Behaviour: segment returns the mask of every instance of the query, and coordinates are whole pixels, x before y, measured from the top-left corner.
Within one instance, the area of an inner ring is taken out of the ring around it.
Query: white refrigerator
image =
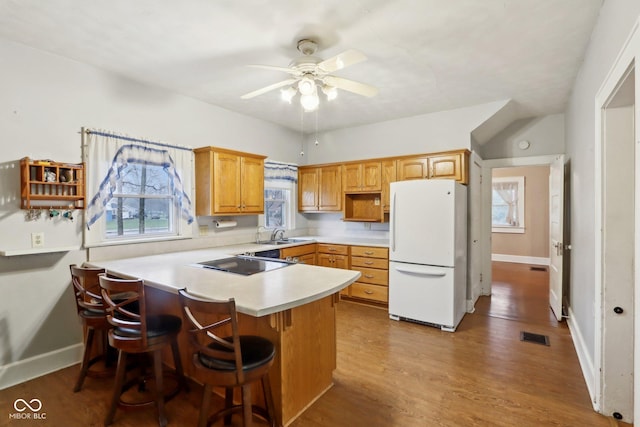
[[[467,229],[467,187],[453,180],[445,179],[411,180],[391,183],[390,243],[389,286],[389,314],[391,319],[415,321],[453,332],[464,316],[466,309]]]

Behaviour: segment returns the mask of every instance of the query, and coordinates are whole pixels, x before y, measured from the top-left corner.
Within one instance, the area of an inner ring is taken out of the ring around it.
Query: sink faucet
[[[265,230],[267,229],[263,226],[261,225],[257,227],[256,233],[256,237],[255,241],[257,244],[260,243],[261,239],[261,228],[263,232]]]
[[[284,229],[276,228],[273,232],[271,236],[271,240],[274,241],[279,240],[278,238],[278,234],[280,234],[280,239],[284,239],[284,235],[285,231]]]

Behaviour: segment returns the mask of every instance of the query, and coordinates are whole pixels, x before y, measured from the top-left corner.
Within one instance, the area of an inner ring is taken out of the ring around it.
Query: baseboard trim
[[[499,254],[491,254],[491,261],[506,262],[528,264],[541,265],[550,266],[550,259],[543,257],[519,256],[515,255]]]
[[[586,383],[593,407],[595,411],[599,411],[595,390],[595,373],[592,359],[589,353],[583,336],[578,325],[575,321],[575,316],[571,307],[568,307],[568,313],[567,324],[569,328],[574,346],[577,354],[585,382]]]
[[[70,366],[79,363],[82,358],[83,344],[80,343],[40,355],[8,364],[0,367],[0,390],[7,388]]]

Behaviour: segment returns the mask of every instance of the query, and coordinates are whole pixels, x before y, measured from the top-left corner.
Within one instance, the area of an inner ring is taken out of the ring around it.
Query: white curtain
[[[297,183],[298,167],[296,164],[287,163],[270,160],[266,160],[264,166],[264,177],[265,181],[287,181],[293,183]]]
[[[517,182],[493,182],[493,188],[507,204],[508,210],[506,217],[506,223],[514,227],[520,226],[518,219],[519,218],[518,211],[518,186]]]
[[[134,138],[107,131],[97,130],[87,130],[84,151],[84,158],[87,165],[86,180],[86,194],[89,201],[85,211],[85,222],[87,230],[91,230],[92,226],[105,212],[107,203],[111,200],[120,172],[131,162],[158,166],[162,166],[170,177],[171,191],[174,197],[174,202],[180,214],[181,220],[184,224],[191,224],[194,219],[191,199],[192,179],[193,152],[191,148],[177,146]],[[102,233],[90,232],[85,234],[85,247],[101,243],[102,239]],[[191,235],[190,227],[182,227],[180,235]]]

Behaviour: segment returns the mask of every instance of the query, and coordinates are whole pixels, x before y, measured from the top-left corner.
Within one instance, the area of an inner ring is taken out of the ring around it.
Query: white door
[[[562,292],[563,285],[562,281],[563,273],[562,267],[563,263],[563,252],[564,248],[563,237],[563,223],[564,215],[563,211],[564,191],[564,155],[558,155],[550,165],[549,192],[549,233],[550,251],[549,302],[551,308],[558,321],[562,321],[562,301],[563,297]]]

